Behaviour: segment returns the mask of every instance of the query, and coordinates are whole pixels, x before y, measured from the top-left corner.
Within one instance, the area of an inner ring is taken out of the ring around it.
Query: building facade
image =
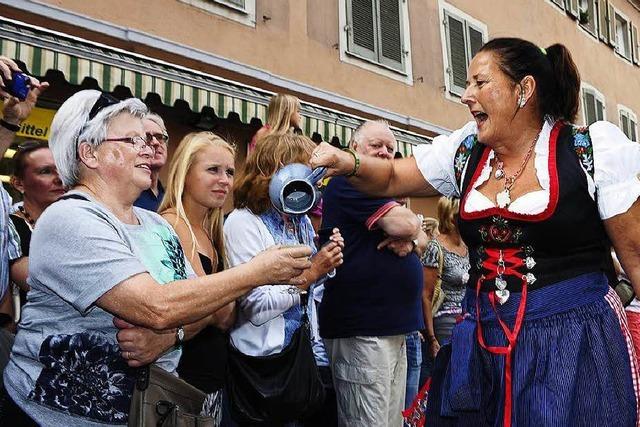
[[[572,51],[583,80],[580,124],[604,119],[619,125],[632,140],[638,141],[638,115],[640,111],[640,52],[639,44],[640,0],[169,0],[38,0],[0,0],[0,54],[19,59],[30,73],[55,82],[40,103],[43,110],[53,110],[80,88],[100,88],[121,97],[138,96],[168,120],[173,147],[187,131],[209,129],[237,142],[242,162],[247,142],[265,119],[267,101],[273,92],[290,92],[303,100],[303,132],[316,140],[346,145],[353,129],[365,118],[384,118],[392,125],[404,156],[410,155],[413,147],[461,126],[471,118],[459,99],[465,85],[467,65],[475,52],[491,37],[518,36],[544,47],[560,41]],[[46,139],[47,111],[37,123],[28,123],[21,135]],[[431,205],[414,199],[414,207],[430,213]]]

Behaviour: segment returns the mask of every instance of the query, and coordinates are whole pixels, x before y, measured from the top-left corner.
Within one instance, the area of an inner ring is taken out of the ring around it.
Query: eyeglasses
[[[150,145],[150,140],[147,138],[139,136],[134,136],[132,137],[128,137],[112,138],[104,139],[103,142],[121,142],[129,144],[132,144],[133,148],[138,152],[142,151],[145,147],[149,148],[154,155],[156,150],[154,146]]]
[[[161,143],[168,143],[169,136],[167,134],[161,133],[151,133],[147,132],[146,135],[147,140],[150,142],[154,139]]]

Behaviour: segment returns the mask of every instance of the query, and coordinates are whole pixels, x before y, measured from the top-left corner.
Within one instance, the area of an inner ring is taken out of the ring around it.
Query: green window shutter
[[[467,52],[465,40],[465,22],[445,13],[445,18],[446,34],[449,62],[448,72],[450,81],[450,87],[452,92],[460,95],[464,92],[466,84],[467,64]]]
[[[565,9],[568,13],[568,14],[574,18],[577,18],[579,15],[579,9],[578,0],[565,0]]]
[[[583,94],[583,101],[585,117],[585,125],[589,125],[595,122],[596,120],[595,103],[595,99],[594,95],[590,93],[585,91]]]
[[[625,113],[621,111],[620,114],[620,122],[623,133],[630,139],[629,121],[628,117],[627,117],[626,113]]]
[[[472,58],[476,55],[483,45],[484,43],[483,36],[482,32],[478,29],[474,28],[474,27],[470,25],[468,26],[469,42],[470,50],[469,63]]]
[[[639,47],[640,42],[638,39],[638,28],[635,24],[631,23],[631,40],[632,46],[631,44],[632,59],[634,64],[640,65],[640,45]]]
[[[596,121],[599,121],[604,120],[604,106],[602,102],[598,99],[596,98],[595,102],[596,116]]]
[[[371,60],[377,61],[376,48],[376,43],[375,20],[373,0],[347,0],[347,17],[349,22],[348,45],[349,51],[356,54]]]
[[[609,28],[607,20],[608,0],[598,0],[598,4],[599,28],[599,38],[606,43],[608,39],[609,35]]]
[[[400,0],[379,0],[379,28],[379,43],[380,49],[379,62],[385,65],[402,70],[403,68],[403,56],[402,27],[400,19]]]
[[[615,16],[615,10],[613,6],[609,4],[608,10],[608,14],[607,18],[608,22],[608,27],[609,39],[608,41],[610,46],[615,47],[616,45],[616,39]]]

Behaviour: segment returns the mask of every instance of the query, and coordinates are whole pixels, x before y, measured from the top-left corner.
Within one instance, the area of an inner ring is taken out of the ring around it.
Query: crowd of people
[[[142,368],[154,365],[205,393],[199,414],[216,426],[475,426],[636,425],[640,422],[639,301],[630,295],[628,319],[617,292],[618,279],[640,291],[640,148],[608,121],[584,127],[571,125],[578,111],[580,76],[568,50],[558,43],[544,49],[520,38],[497,38],[484,45],[470,63],[463,101],[474,119],[451,134],[414,148],[413,157],[396,158],[397,140],[386,121],[367,120],[355,130],[347,149],[315,143],[300,133],[300,102],[292,95],[277,94],[270,100],[267,122],[250,143],[246,160],[236,175],[236,146],[209,131],[184,135],[167,165],[169,137],[165,122],[136,98],[121,100],[95,90],[81,90],[66,100],[55,114],[48,143],[28,141],[17,146],[11,185],[23,197],[14,205],[5,189],[0,189],[0,369],[4,370],[0,399],[0,421],[15,426],[135,425],[130,403]],[[303,214],[287,214],[272,198],[270,187],[283,170],[296,164],[328,170],[322,201]],[[29,96],[22,102],[0,87],[4,101],[0,123],[0,155],[13,143],[17,126],[26,119],[48,84],[31,78]],[[407,204],[407,196],[440,196],[435,219],[416,214]],[[19,70],[15,62],[0,55],[0,72],[6,79]],[[232,194],[233,210],[224,211]]]

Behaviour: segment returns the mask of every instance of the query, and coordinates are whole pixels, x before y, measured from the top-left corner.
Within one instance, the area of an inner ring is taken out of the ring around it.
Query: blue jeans
[[[419,390],[420,383],[419,385],[422,361],[422,355],[421,340],[417,331],[406,335],[407,374],[405,401],[405,408],[408,408],[412,403]]]

